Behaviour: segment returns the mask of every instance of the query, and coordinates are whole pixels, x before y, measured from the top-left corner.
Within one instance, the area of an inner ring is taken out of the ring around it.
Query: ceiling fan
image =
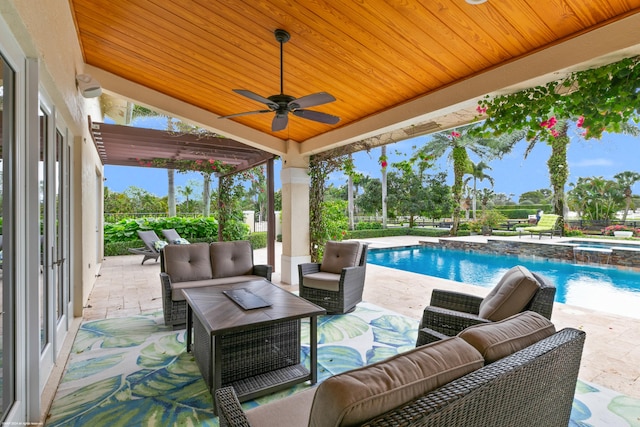
[[[312,107],[332,102],[336,100],[333,96],[325,92],[320,92],[308,95],[298,98],[285,94],[283,88],[283,44],[287,42],[290,38],[290,34],[285,30],[281,29],[276,29],[274,33],[276,39],[280,44],[280,94],[264,97],[248,90],[240,89],[233,89],[234,92],[251,99],[265,104],[269,109],[265,109],[234,114],[218,117],[221,118],[228,118],[256,114],[276,112],[272,122],[272,132],[281,131],[287,127],[289,113],[302,118],[322,123],[331,124],[335,124],[339,122],[339,117],[321,112],[305,109]]]

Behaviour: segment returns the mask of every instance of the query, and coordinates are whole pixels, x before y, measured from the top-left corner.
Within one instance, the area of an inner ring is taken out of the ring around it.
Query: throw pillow
[[[183,238],[180,238],[173,240],[172,244],[190,244],[190,243],[187,239]]]
[[[538,290],[540,285],[529,270],[523,266],[515,266],[506,272],[498,283],[484,299],[481,303],[479,309],[479,317],[493,321],[499,321],[518,313],[524,309]]]
[[[386,412],[415,399],[449,382],[483,366],[485,362],[477,350],[460,338],[452,337],[428,345],[424,345],[373,364],[330,377],[318,386],[312,406],[309,427],[333,427],[341,425],[359,425]]]
[[[153,247],[158,251],[159,251],[169,244],[167,242],[163,240],[158,240],[153,242]]]
[[[538,313],[531,311],[527,311],[515,315],[501,321],[470,326],[457,335],[470,344],[482,354],[487,363],[491,363],[525,348],[555,333],[555,326],[546,318]]]

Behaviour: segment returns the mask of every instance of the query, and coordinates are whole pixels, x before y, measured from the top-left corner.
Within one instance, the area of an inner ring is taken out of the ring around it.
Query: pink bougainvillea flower
[[[382,161],[381,163],[381,167],[384,168],[386,168],[388,164],[387,161]]]
[[[487,107],[484,107],[478,106],[477,105],[476,110],[479,114],[483,114],[486,113],[487,109]]]
[[[551,128],[555,126],[557,122],[557,120],[555,116],[552,116],[549,120],[549,126],[547,127]]]
[[[460,133],[456,131],[452,131],[451,134],[452,137],[456,138],[461,136],[461,134]]]
[[[584,116],[580,116],[577,121],[577,124],[576,122],[577,127],[582,127],[584,123]]]
[[[551,130],[551,132],[552,136],[557,137],[559,136],[559,132],[556,130],[555,129]]]

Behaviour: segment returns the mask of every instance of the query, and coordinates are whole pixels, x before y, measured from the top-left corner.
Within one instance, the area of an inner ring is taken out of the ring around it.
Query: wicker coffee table
[[[295,384],[309,380],[314,385],[317,380],[317,316],[325,314],[325,310],[263,279],[209,287],[183,289],[187,304],[187,350],[192,351],[197,364],[213,396],[216,389],[225,386],[233,386],[240,400],[245,401],[289,387]],[[267,307],[247,310],[242,308],[222,292],[236,289],[244,289],[271,304]],[[310,369],[306,369],[300,361],[301,343],[301,318],[310,318]],[[214,398],[214,414],[217,412]]]

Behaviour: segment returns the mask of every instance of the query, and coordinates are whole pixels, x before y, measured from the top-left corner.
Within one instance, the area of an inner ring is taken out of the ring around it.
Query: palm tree
[[[189,198],[193,192],[193,187],[192,187],[188,184],[183,187],[179,187],[178,189],[179,193],[185,197],[186,199],[186,210],[188,213],[189,209]]]
[[[614,175],[614,177],[622,188],[624,193],[625,203],[625,210],[623,215],[622,222],[625,223],[627,216],[632,200],[632,196],[633,196],[631,187],[640,180],[640,174],[635,172],[630,171],[626,171]]]
[[[469,161],[467,165],[468,168],[466,173],[472,175],[464,181],[465,185],[473,178],[473,188],[472,192],[473,196],[472,201],[473,219],[476,220],[476,213],[477,185],[478,180],[482,181],[486,179],[489,181],[492,187],[494,186],[494,179],[490,176],[484,173],[485,169],[492,169],[489,165],[483,161],[478,162],[477,164],[471,161]]]
[[[476,125],[472,125],[461,128],[457,128],[450,132],[442,132],[435,134],[423,147],[419,149],[414,157],[431,158],[440,158],[450,150],[449,158],[453,161],[454,179],[454,184],[452,188],[454,202],[453,215],[453,223],[450,234],[456,236],[460,219],[461,204],[464,190],[463,177],[468,165],[468,157],[467,150],[472,151],[480,157],[488,160],[501,157],[510,151],[517,142],[524,138],[525,132],[520,130],[510,134],[505,134],[498,137],[484,137],[471,131]]]

